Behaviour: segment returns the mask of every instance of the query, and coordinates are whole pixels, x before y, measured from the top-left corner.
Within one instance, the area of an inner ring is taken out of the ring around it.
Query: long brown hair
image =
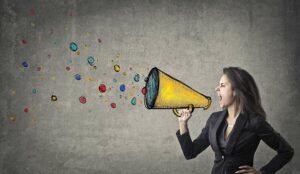
[[[235,108],[243,112],[253,112],[260,115],[261,116],[266,119],[266,114],[261,104],[261,100],[258,88],[254,79],[247,71],[238,67],[225,67],[227,68],[223,68],[223,74],[226,74],[229,79],[231,82],[233,90],[235,90],[236,94],[235,98],[238,108]]]

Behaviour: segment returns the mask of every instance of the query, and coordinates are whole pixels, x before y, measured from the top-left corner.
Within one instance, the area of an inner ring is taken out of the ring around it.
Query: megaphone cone
[[[178,116],[179,115],[176,109],[181,108],[189,108],[190,111],[193,112],[194,108],[199,108],[208,109],[211,104],[211,98],[200,93],[196,91],[187,85],[180,81],[174,78],[155,67],[151,69],[151,70],[147,78],[146,83],[146,88],[147,92],[144,98],[145,107],[149,109],[173,109],[174,114]]]

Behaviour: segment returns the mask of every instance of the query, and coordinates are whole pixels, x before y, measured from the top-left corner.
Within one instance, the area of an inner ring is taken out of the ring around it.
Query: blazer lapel
[[[245,113],[240,113],[240,115],[238,117],[234,126],[231,134],[227,143],[227,145],[225,151],[229,154],[231,154],[232,151],[236,142],[237,141],[239,136],[243,129],[245,123],[247,119],[247,114]]]
[[[220,148],[218,142],[218,137],[217,133],[220,126],[222,122],[226,117],[228,111],[226,110],[228,109],[224,110],[220,113],[220,114],[217,119],[213,130],[212,131],[213,139],[212,143],[216,149],[217,152],[221,153]]]

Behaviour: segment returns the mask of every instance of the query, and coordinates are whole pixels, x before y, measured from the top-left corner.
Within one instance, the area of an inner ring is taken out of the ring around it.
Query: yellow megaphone
[[[173,113],[178,117],[180,117],[179,113],[178,113],[177,109],[182,108],[189,108],[189,112],[193,112],[194,108],[202,108],[205,110],[209,108],[211,104],[211,98],[200,93],[196,91],[187,85],[174,78],[160,70],[156,66],[150,71],[148,76],[145,81],[146,81],[146,93],[144,99],[145,106],[149,109],[173,109]]]

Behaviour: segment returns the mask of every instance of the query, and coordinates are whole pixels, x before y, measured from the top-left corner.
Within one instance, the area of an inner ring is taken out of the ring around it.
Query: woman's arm
[[[271,174],[275,173],[278,170],[291,160],[294,154],[294,150],[290,145],[279,133],[275,131],[272,127],[263,117],[259,117],[258,119],[257,126],[257,133],[260,139],[262,139],[268,146],[277,151],[277,156],[273,157],[271,161],[260,169],[260,171],[264,171],[261,173]]]
[[[187,160],[194,158],[200,153],[206,149],[210,144],[208,136],[209,126],[209,121],[211,117],[210,115],[210,117],[207,121],[205,126],[202,130],[199,136],[193,141],[192,141],[188,130],[187,123],[185,125],[180,125],[180,128],[176,133],[178,139],[182,149],[184,155]],[[182,130],[181,127],[181,126],[182,126]],[[182,135],[181,133],[182,131]]]

